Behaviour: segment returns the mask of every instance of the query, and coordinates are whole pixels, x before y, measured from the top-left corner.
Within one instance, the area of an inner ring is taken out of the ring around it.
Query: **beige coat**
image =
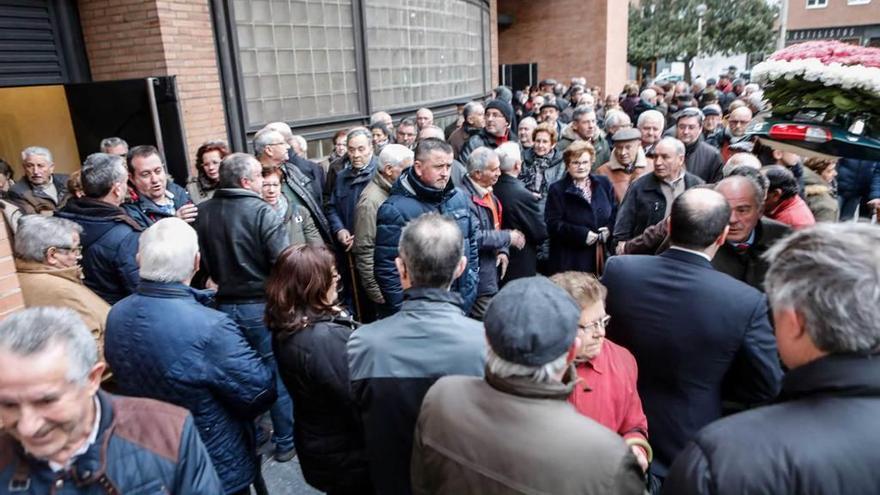
[[[103,361],[103,347],[105,327],[110,307],[105,301],[83,284],[78,266],[67,268],[56,268],[40,263],[16,258],[15,263],[19,281],[26,307],[47,306],[55,306],[69,308],[79,313],[83,320],[94,336],[98,344],[99,358]]]
[[[352,249],[358,274],[362,284],[369,298],[374,302],[380,304],[385,302],[373,272],[377,214],[379,208],[389,196],[392,184],[377,171],[362,192],[357,204],[355,218],[354,244]]]

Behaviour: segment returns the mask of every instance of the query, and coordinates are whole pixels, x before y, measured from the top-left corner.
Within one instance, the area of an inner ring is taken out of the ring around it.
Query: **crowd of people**
[[[159,149],[109,136],[70,177],[56,172],[50,148],[32,145],[21,152],[22,177],[0,162],[0,199],[26,307],[0,323],[0,493],[75,493],[266,494],[259,451],[270,440],[278,463],[298,457],[305,481],[327,494],[642,493],[875,493],[880,491],[880,455],[873,447],[880,437],[880,228],[865,221],[880,210],[880,162],[801,155],[752,139],[745,129],[767,114],[760,87],[725,75],[719,78],[639,87],[634,83],[606,97],[577,77],[567,86],[548,79],[522,92],[499,86],[486,101],[462,102],[456,121],[441,129],[427,107],[395,122],[387,111],[373,114],[368,125],[337,131],[332,154],[321,163],[307,159],[308,143],[284,122],[270,123],[253,135],[252,152],[234,152],[222,141],[206,141],[195,154],[195,176],[179,184],[170,177]]]

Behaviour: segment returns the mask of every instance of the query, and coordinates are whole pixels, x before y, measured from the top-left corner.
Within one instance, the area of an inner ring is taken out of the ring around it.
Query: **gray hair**
[[[129,149],[129,145],[124,139],[117,137],[109,137],[101,140],[99,147],[101,152],[107,153],[109,149],[119,146],[123,146],[127,153]]]
[[[54,344],[62,344],[69,362],[66,378],[72,383],[84,384],[90,371],[98,361],[98,353],[96,341],[78,313],[71,309],[58,307],[32,307],[15,312],[0,324],[0,348],[18,356],[28,357],[45,351]]]
[[[363,136],[367,139],[368,143],[372,143],[372,134],[368,128],[362,127],[355,127],[347,133],[346,138],[346,145],[353,139],[359,136]]]
[[[660,124],[661,128],[664,127],[665,122],[665,118],[662,113],[656,110],[646,110],[640,114],[637,120],[637,127],[641,128],[644,122],[651,121],[657,122]]]
[[[127,182],[128,172],[125,161],[121,156],[102,153],[93,153],[87,157],[81,170],[81,178],[83,190],[86,197],[93,198],[102,198],[108,194],[115,184]]]
[[[508,141],[499,146],[495,151],[500,160],[500,170],[503,172],[509,172],[513,170],[516,163],[522,161],[522,155],[520,145],[515,142]]]
[[[160,220],[144,231],[140,236],[138,252],[139,258],[139,270],[140,278],[144,280],[169,283],[176,282],[185,282],[191,277],[194,271],[194,261],[199,249],[197,232],[184,221],[175,217],[168,217]]]
[[[656,91],[650,88],[645,88],[640,94],[640,98],[647,101],[647,100],[651,100],[656,99],[657,95]]]
[[[397,144],[389,144],[384,147],[379,155],[380,169],[387,165],[390,165],[396,168],[403,168],[407,161],[411,162],[414,158],[414,152],[405,146]]]
[[[418,134],[418,139],[423,139],[432,138],[440,140],[445,142],[445,133],[442,129],[435,125],[431,125],[420,130]]]
[[[388,119],[386,120],[391,120],[391,116],[387,112],[381,111],[377,111],[372,114],[370,118],[370,125],[378,123],[385,123],[386,119],[385,118],[387,115]]]
[[[23,260],[38,262],[45,262],[47,252],[51,247],[62,248],[68,248],[73,246],[73,233],[82,234],[82,227],[76,223],[69,220],[54,216],[32,215],[27,215],[20,218],[14,241],[15,256]]]
[[[256,159],[251,155],[240,152],[227,155],[221,162],[219,169],[219,182],[218,184],[220,188],[242,188],[241,180],[247,178],[252,178],[252,161]]]
[[[526,124],[536,128],[538,124],[536,120],[532,117],[524,117],[519,123],[519,127],[521,127]]]
[[[741,166],[753,168],[759,171],[763,166],[758,158],[753,154],[745,152],[739,152],[739,153],[732,154],[723,167],[722,172],[725,177],[729,176],[734,169]]]
[[[486,169],[490,161],[494,159],[498,159],[497,153],[493,150],[484,146],[480,146],[471,152],[468,158],[467,165],[467,170],[469,174],[478,171],[482,171]]]
[[[769,183],[766,178],[758,171],[745,166],[735,168],[734,173],[715,184],[714,189],[719,192],[725,185],[742,184],[747,184],[752,189],[754,205],[760,210],[763,210],[767,189]]]
[[[482,103],[478,101],[471,101],[464,105],[462,113],[462,116],[466,119],[472,114],[476,112],[480,109],[485,109]]]
[[[448,217],[433,212],[423,214],[406,224],[402,231],[399,243],[399,255],[407,268],[413,287],[436,288],[448,289],[453,281],[456,268],[464,253],[464,242],[462,233],[456,222]]]
[[[280,133],[285,141],[289,144],[293,137],[294,136],[290,126],[284,122],[279,121],[277,122],[273,122],[265,125],[258,133],[265,131],[275,131]]]
[[[631,126],[632,124],[630,117],[626,113],[622,111],[615,110],[608,113],[605,118],[605,128],[607,129],[612,127],[621,126]]]
[[[254,135],[254,150],[257,157],[262,156],[266,148],[270,145],[282,141],[286,143],[287,141],[282,133],[276,130],[270,129],[263,129]]]
[[[820,350],[833,354],[854,353],[869,354],[880,350],[880,252],[880,230],[876,226],[854,223],[820,223],[813,227],[798,231],[775,244],[764,256],[771,265],[766,275],[765,286],[772,307],[794,309],[803,316],[807,334]]]
[[[39,156],[43,156],[50,163],[54,163],[52,154],[50,150],[44,147],[38,146],[30,146],[21,151],[21,159],[22,161],[26,160],[28,156],[34,155]]]
[[[581,105],[575,108],[572,113],[572,121],[578,121],[582,117],[589,114],[595,114],[595,110],[591,106]]]
[[[682,141],[676,138],[667,136],[661,139],[655,146],[655,148],[661,144],[665,143],[672,146],[677,155],[682,156],[686,155],[686,148]]]
[[[564,354],[550,362],[540,366],[528,366],[510,362],[505,360],[500,357],[490,348],[487,352],[487,360],[486,365],[488,372],[497,377],[501,378],[524,377],[536,383],[541,384],[553,383],[559,381],[556,377],[568,367],[568,349]]]
[[[291,140],[296,142],[298,146],[302,153],[306,153],[308,150],[308,143],[304,137],[300,135],[292,135]]]

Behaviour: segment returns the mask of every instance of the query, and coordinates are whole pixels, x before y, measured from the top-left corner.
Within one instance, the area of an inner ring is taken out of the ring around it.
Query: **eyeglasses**
[[[278,142],[276,143],[270,143],[266,146],[286,145],[289,143],[284,142]]]
[[[604,315],[601,319],[588,323],[584,325],[579,325],[578,329],[583,331],[589,333],[596,330],[608,328],[607,327],[611,319],[610,315]]]
[[[52,246],[48,249],[54,248],[53,247],[57,250],[63,250],[72,253],[76,256],[81,256],[82,252],[82,246]]]

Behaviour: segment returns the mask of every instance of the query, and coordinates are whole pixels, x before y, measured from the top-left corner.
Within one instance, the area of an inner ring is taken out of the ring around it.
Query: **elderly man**
[[[557,144],[557,149],[561,152],[565,150],[569,145],[575,141],[580,140],[586,141],[593,145],[596,152],[596,158],[593,165],[596,169],[610,159],[610,147],[602,132],[598,127],[596,114],[592,107],[587,107],[582,105],[573,110],[571,123],[565,127]]]
[[[127,156],[130,180],[135,189],[132,202],[124,204],[124,208],[132,218],[145,228],[163,218],[176,217],[190,223],[194,222],[198,213],[198,209],[192,202],[186,190],[172,181],[167,174],[163,161],[155,147],[150,145],[141,145],[131,149]]]
[[[378,166],[378,162],[373,153],[370,132],[364,128],[356,128],[349,132],[346,138],[347,150],[344,167],[336,179],[327,207],[327,216],[332,230],[339,246],[345,251],[349,251],[353,245],[354,239],[350,232],[354,230],[355,209],[362,191],[371,180]]]
[[[545,103],[540,109],[539,114],[541,123],[546,123],[556,130],[557,135],[561,135],[563,126],[559,120],[560,110],[560,106],[554,102],[552,103]]]
[[[350,379],[356,405],[364,424],[366,450],[372,479],[377,494],[410,494],[410,463],[415,423],[424,394],[438,378],[447,375],[482,376],[485,359],[485,341],[478,323],[464,316],[460,308],[462,302],[459,295],[449,290],[452,282],[467,270],[468,263],[461,229],[455,220],[437,213],[428,213],[414,219],[404,227],[400,236],[399,255],[395,260],[404,294],[401,311],[390,317],[362,327],[352,334],[347,344]]]
[[[727,119],[727,125],[724,137],[722,140],[720,149],[723,159],[727,160],[733,153],[730,147],[748,139],[748,137],[745,132],[748,125],[751,121],[753,117],[751,110],[746,106],[742,106],[731,110]]]
[[[416,113],[416,120],[417,128],[420,130],[430,126],[434,125],[434,118],[433,113],[430,109],[426,108],[419,108]]]
[[[212,301],[209,293],[190,288],[189,284],[200,263],[198,239],[195,231],[180,219],[166,218],[154,224],[142,234],[138,251],[141,279],[137,292],[114,305],[107,322],[106,351],[107,361],[114,372],[119,394],[146,397],[177,405],[190,411],[223,485],[223,493],[239,495],[250,494],[249,487],[260,474],[260,463],[251,440],[254,434],[254,418],[269,409],[276,397],[274,372],[248,343],[237,324],[228,315],[207,306]]]
[[[216,295],[217,309],[227,314],[242,328],[249,343],[260,354],[267,365],[278,373],[272,349],[270,334],[264,323],[265,303],[265,283],[271,269],[280,254],[289,244],[289,236],[280,216],[261,197],[263,179],[261,164],[253,156],[243,153],[233,153],[225,157],[220,166],[219,186],[213,197],[200,205],[200,214],[196,225],[202,269],[219,287]],[[295,456],[293,436],[292,402],[280,378],[276,377],[277,400],[270,411],[273,425],[273,442],[275,446],[274,458],[285,463]]]
[[[648,110],[639,115],[637,122],[637,127],[641,134],[641,144],[646,153],[652,151],[653,148],[662,137],[665,123],[665,118],[663,114],[656,110]]]
[[[610,111],[606,114],[604,121],[604,128],[606,133],[606,137],[609,142],[609,146],[613,147],[614,143],[613,139],[613,135],[621,129],[632,127],[632,122],[630,117],[626,112],[618,110]]]
[[[378,168],[371,181],[363,190],[358,201],[355,211],[353,255],[361,284],[367,297],[376,304],[384,304],[385,301],[374,274],[374,255],[377,223],[377,214],[380,207],[389,197],[393,185],[402,173],[412,165],[414,154],[411,150],[404,146],[396,144],[388,144],[383,149],[378,158]]]
[[[88,156],[83,165],[81,176],[85,197],[71,199],[56,215],[73,221],[82,227],[82,264],[85,278],[83,283],[111,305],[134,291],[139,281],[136,257],[139,234],[144,229],[129,216],[121,206],[127,195],[128,174],[124,160],[120,156],[97,153]]]
[[[519,122],[517,130],[518,141],[524,151],[525,150],[533,147],[533,133],[537,126],[537,121],[531,117],[526,117]]]
[[[762,169],[762,173],[766,176],[770,183],[768,188],[764,206],[765,213],[768,217],[785,224],[796,230],[811,226],[816,223],[813,215],[805,201],[798,195],[799,189],[798,180],[789,169],[781,165],[772,165]]]
[[[764,255],[774,244],[791,233],[791,229],[786,225],[771,219],[763,215],[765,190],[758,182],[760,175],[752,178],[740,175],[734,175],[724,179],[715,186],[715,190],[724,196],[727,200],[731,210],[728,235],[725,243],[718,250],[712,262],[716,269],[761,291],[764,290],[764,278],[769,266]]]
[[[15,183],[8,191],[9,200],[20,208],[23,214],[51,214],[63,206],[67,198],[67,185],[68,175],[54,174],[54,164],[52,154],[47,148],[32,146],[24,149],[21,153],[22,166],[25,173],[23,179]]]
[[[614,189],[616,201],[619,203],[623,201],[624,196],[632,183],[641,176],[652,171],[653,167],[648,165],[644,152],[640,144],[641,134],[638,130],[631,127],[627,127],[617,131],[612,138],[614,143],[611,159],[605,164],[596,169],[595,173],[609,178]]]
[[[704,116],[702,132],[704,141],[717,149],[721,147],[725,133],[725,129],[722,122],[722,115],[720,106],[716,104],[709,104],[702,108],[702,112]]]
[[[0,485],[5,493],[73,494],[90,493],[129,493],[162,492],[178,494],[211,495],[223,493],[220,481],[191,417],[185,409],[148,399],[114,397],[98,389],[107,364],[100,361],[93,337],[74,311],[66,308],[42,307],[23,310],[13,314],[0,324],[0,450]]]
[[[671,248],[658,256],[616,256],[609,260],[601,282],[608,288],[607,310],[611,318],[607,336],[634,354],[639,368],[638,390],[650,425],[654,460],[649,469],[661,484],[675,456],[700,428],[722,416],[722,399],[753,403],[771,399],[777,393],[781,374],[765,299],[759,291],[714,269],[710,261],[727,237],[730,208],[725,198],[716,192],[701,188],[685,192],[674,200],[668,225]]]
[[[473,495],[486,493],[627,494],[644,494],[643,473],[631,451],[616,433],[577,412],[566,400],[578,384],[572,363],[581,343],[576,337],[581,313],[573,298],[546,278],[531,277],[513,281],[502,289],[490,305],[486,315],[485,336],[490,348],[484,377],[441,377],[425,396],[416,426],[412,464],[413,491],[417,494]]]
[[[463,147],[458,159],[463,163],[467,163],[470,152],[482,146],[494,149],[505,142],[510,141],[516,142],[517,136],[510,130],[515,117],[515,113],[511,104],[503,100],[495,99],[488,102],[485,107],[485,126],[480,132],[472,136]]]
[[[754,169],[755,171],[760,170],[763,166],[758,158],[751,153],[743,152],[739,152],[730,156],[730,158],[726,161],[722,171],[724,177],[730,176],[734,169],[742,166]]]
[[[675,115],[675,137],[685,145],[686,151],[685,159],[688,172],[697,176],[707,183],[716,183],[723,177],[722,172],[723,165],[719,151],[714,147],[704,141],[702,136],[703,118],[702,112],[696,108],[686,108]]]
[[[462,115],[464,120],[462,126],[455,130],[450,136],[448,140],[449,144],[453,147],[454,157],[458,159],[462,148],[470,137],[480,132],[485,124],[485,109],[482,103],[476,101],[467,103],[463,108]]]
[[[509,263],[506,275],[500,281],[502,288],[507,282],[520,278],[534,276],[537,271],[537,253],[539,246],[548,238],[548,233],[539,199],[518,179],[522,168],[522,153],[517,143],[504,143],[495,150],[499,157],[501,174],[493,189],[493,193],[503,206],[503,214],[501,218],[501,228],[505,230],[515,230],[523,233],[525,240],[524,247],[509,252]]]
[[[387,112],[383,111],[379,111],[373,113],[370,118],[370,125],[379,123],[383,124],[390,130],[394,129],[392,116]]]
[[[468,260],[467,270],[453,283],[453,289],[460,294],[463,300],[463,309],[469,310],[476,297],[479,267],[477,222],[471,218],[469,210],[469,199],[455,187],[449,177],[453,161],[451,147],[446,143],[437,139],[427,139],[420,141],[415,151],[413,166],[404,172],[392,187],[389,197],[377,212],[376,247],[374,253],[374,273],[386,304],[380,308],[382,314],[391,314],[399,310],[403,296],[396,259],[398,255],[398,245],[402,228],[409,221],[427,212],[439,212],[454,218],[460,229],[465,246],[464,253]]]
[[[294,135],[289,125],[284,122],[273,122],[265,126],[263,130],[273,130],[279,132],[290,147],[284,168],[296,167],[302,173],[298,182],[310,192],[317,203],[323,200],[323,185],[326,180],[326,174],[322,166],[306,158],[308,144],[302,136]]]
[[[102,153],[117,155],[126,158],[129,151],[129,146],[127,142],[121,138],[117,137],[109,137],[101,140],[99,148]]]
[[[399,122],[396,132],[394,142],[405,146],[411,149],[414,149],[418,133],[417,123],[411,118],[405,118]]]
[[[270,128],[271,125],[257,133],[254,138],[254,150],[263,168],[280,168],[283,173],[282,193],[291,205],[300,211],[305,210],[311,217],[311,222],[317,226],[324,243],[332,243],[332,235],[329,223],[321,205],[320,198],[315,196],[316,191],[321,189],[314,186],[314,180],[308,176],[297,166],[289,161],[289,155],[290,145],[284,137],[284,133]],[[336,178],[328,176],[328,184]]]
[[[663,138],[654,148],[655,157],[653,173],[642,176],[632,183],[618,210],[613,236],[615,242],[624,242],[640,235],[646,228],[655,224],[668,217],[674,199],[687,190],[704,182],[700,178],[686,171],[684,165],[685,145],[675,138]]]
[[[751,495],[773,493],[875,493],[880,485],[880,453],[873,446],[880,442],[880,360],[876,359],[880,343],[880,309],[875,298],[880,286],[880,258],[876,249],[880,242],[880,230],[869,225],[825,223],[786,238],[768,252],[771,268],[767,275],[767,291],[773,311],[776,339],[781,360],[790,369],[783,380],[781,393],[774,404],[722,419],[704,428],[678,456],[667,479],[666,492],[676,494],[734,494]]]
[[[106,319],[111,306],[83,284],[81,269],[78,264],[82,251],[80,236],[83,230],[77,223],[58,217],[48,217],[40,215],[30,215],[21,218],[15,238],[15,267],[26,307],[49,306],[67,307],[77,312],[98,343],[99,357],[103,358],[103,347]]]
[[[522,233],[516,230],[501,230],[501,204],[496,196],[492,193],[492,189],[501,174],[499,157],[494,151],[486,147],[480,147],[473,151],[468,160],[468,174],[461,187],[462,192],[469,198],[471,215],[478,221],[479,279],[477,290],[477,298],[470,312],[472,318],[481,320],[491,299],[499,291],[499,280],[505,277],[509,261],[510,248],[521,249],[525,243],[525,238]]]

